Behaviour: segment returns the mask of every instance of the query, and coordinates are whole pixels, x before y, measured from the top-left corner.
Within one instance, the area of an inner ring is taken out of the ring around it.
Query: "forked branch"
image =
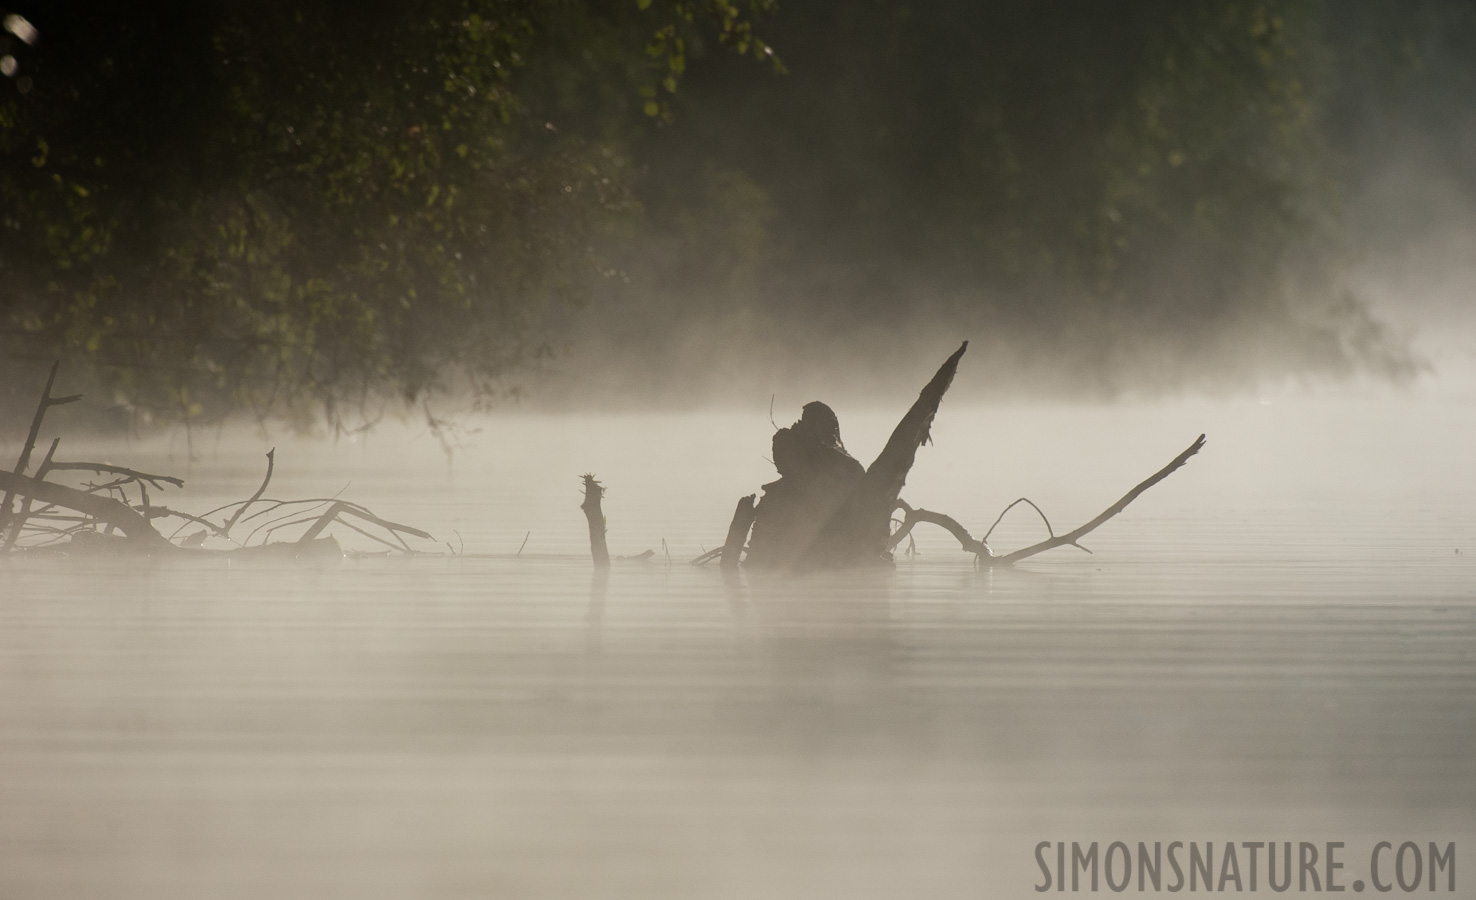
[[[899,499],[896,508],[904,510],[904,518],[898,529],[889,536],[887,547],[889,551],[894,549],[909,535],[916,524],[925,522],[939,526],[950,532],[960,543],[964,550],[975,554],[982,558],[991,558],[993,554],[983,541],[974,539],[963,525],[948,515],[920,508],[915,508]]]
[[[1046,540],[990,560],[991,564],[1010,564],[1059,546],[1072,545],[1084,550],[1079,543],[1080,539],[1122,511],[1141,494],[1181,467],[1205,445],[1206,437],[1202,433],[1190,446],[1167,465],[1132,489],[1115,503],[1087,523],[1072,531],[1061,535],[1054,535]]]
[[[956,520],[944,514],[913,507],[899,499],[895,507],[904,511],[904,518],[889,538],[887,550],[894,549],[909,535],[916,524],[925,522],[944,528],[955,537],[966,552],[975,553],[979,564],[987,566],[1008,565],[1059,546],[1074,546],[1090,553],[1079,541],[1083,537],[1122,511],[1138,496],[1182,466],[1203,447],[1206,441],[1205,435],[1200,435],[1188,448],[1158,472],[1136,486],[1111,506],[1087,523],[1068,533],[1056,535],[1043,511],[1032,501],[1022,497],[1011,503],[1000,514],[982,539],[977,540]],[[1029,504],[1040,515],[1050,535],[1048,539],[1002,556],[995,556],[987,545],[988,538],[1007,512],[1021,503]]]

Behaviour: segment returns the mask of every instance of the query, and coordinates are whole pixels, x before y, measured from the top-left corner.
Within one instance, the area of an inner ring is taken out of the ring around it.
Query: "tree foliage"
[[[1412,96],[1426,95],[1476,57],[1469,3],[1427,0],[1393,6],[1362,0],[1234,0],[1205,4],[1142,0],[1129,3],[938,0],[928,3],[885,2],[786,6],[770,34],[784,49],[789,78],[739,81],[721,58],[694,73],[682,96],[680,146],[662,151],[668,166],[692,159],[749,175],[771,202],[770,254],[758,269],[756,319],[769,322],[765,336],[850,330],[853,344],[875,330],[890,344],[899,332],[937,328],[986,340],[985,358],[1072,391],[1251,381],[1292,373],[1409,375],[1417,366],[1399,340],[1376,322],[1347,279],[1356,251],[1346,240],[1344,202],[1385,160],[1388,130]],[[736,298],[727,308],[743,311],[754,303]]]
[[[548,349],[548,337],[532,328],[545,305],[579,302],[593,286],[618,274],[607,257],[610,240],[636,213],[630,143],[647,121],[663,119],[693,44],[714,43],[772,60],[751,24],[768,0],[739,7],[727,0],[603,3],[584,0],[430,0],[412,6],[392,3],[57,4],[30,15],[43,38],[25,59],[27,84],[0,85],[0,204],[7,212],[0,248],[0,335],[8,362],[57,354],[86,361],[125,406],[189,420],[245,408],[264,415],[340,413],[394,394],[409,402],[452,387],[491,396],[508,370]]]
[[[1215,2],[809,0],[779,8],[767,0],[465,0],[152,4],[142,8],[56,0],[25,12],[42,32],[39,44],[11,47],[24,75],[0,83],[0,375],[61,355],[88,368],[124,407],[193,420],[242,409],[309,420],[460,389],[488,399],[572,333],[569,310],[585,305],[622,360],[650,382],[676,345],[709,359],[717,343],[806,355],[859,322],[891,339],[911,327],[982,336],[986,359],[1057,372],[1106,392],[1143,383],[1266,377],[1290,371],[1410,373],[1413,361],[1349,291],[1343,196],[1373,169],[1367,134],[1443,84],[1471,84],[1476,16],[1460,0],[1227,0]]]

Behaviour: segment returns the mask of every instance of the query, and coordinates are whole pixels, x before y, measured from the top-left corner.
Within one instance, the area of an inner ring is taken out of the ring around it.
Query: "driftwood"
[[[14,472],[0,472],[0,488],[5,492],[0,507],[0,529],[6,550],[35,549],[62,544],[72,550],[102,549],[136,553],[247,553],[251,556],[343,555],[336,541],[322,534],[330,525],[339,524],[396,550],[413,553],[404,536],[432,539],[425,531],[381,518],[364,507],[335,498],[306,500],[275,500],[263,497],[274,470],[274,451],[267,453],[267,471],[260,487],[249,499],[194,516],[153,502],[148,491],[184,486],[182,479],[102,462],[54,460],[61,439],[54,439],[35,474],[26,474],[46,412],[52,407],[76,401],[81,395],[52,397],[58,366],[53,365]],[[263,524],[243,542],[230,537],[233,526],[285,507],[300,509],[304,504],[326,505],[328,510],[289,522],[275,520]],[[47,480],[47,476],[59,472],[88,472],[111,477],[109,481],[74,486]],[[270,542],[273,531],[302,523],[310,526],[297,541]],[[183,523],[167,538],[152,524],[157,520],[172,518]],[[212,534],[237,546],[229,550],[206,549],[200,545]],[[174,541],[191,523],[205,529]],[[250,546],[251,538],[265,527],[264,542]],[[219,524],[209,517],[231,511]],[[266,504],[266,508],[247,514],[255,504]],[[136,501],[129,498],[128,489],[136,491]],[[13,505],[17,498],[21,502],[18,512]]]
[[[1167,465],[1137,485],[1111,506],[1087,523],[1063,535],[1057,536],[1053,534],[1047,540],[996,558],[993,563],[1007,565],[1059,546],[1068,545],[1087,550],[1079,543],[1080,539],[1125,509],[1134,499],[1181,467],[1206,444],[1206,436],[1202,433],[1190,446]]]
[[[818,401],[805,405],[803,417],[789,428],[777,430],[773,440],[774,460],[782,478],[767,485],[755,509],[747,563],[768,568],[837,568],[889,561],[891,547],[889,522],[919,447],[929,441],[931,425],[968,346],[966,342],[944,362],[893,431],[878,457],[864,469],[849,456],[840,440],[838,423],[829,407]],[[741,522],[736,514],[727,543],[742,545]]]
[[[972,538],[965,527],[948,515],[914,507],[899,499],[895,508],[903,510],[905,516],[898,529],[892,533],[887,542],[887,549],[892,550],[905,538],[909,537],[914,526],[919,523],[930,523],[946,529],[958,539],[964,550],[978,555],[988,557],[992,556],[984,541]]]
[[[1065,534],[1056,535],[1043,511],[1026,497],[1009,504],[982,538],[974,538],[962,524],[949,515],[912,506],[899,497],[919,448],[930,440],[930,428],[968,345],[966,341],[939,369],[894,430],[883,450],[861,476],[849,483],[827,482],[814,474],[823,466],[786,464],[781,449],[792,460],[849,458],[839,440],[839,427],[828,407],[818,401],[805,406],[805,415],[790,428],[777,430],[774,441],[775,460],[781,479],[768,485],[750,520],[740,502],[723,549],[705,554],[693,563],[700,564],[721,555],[724,569],[735,567],[751,521],[753,536],[749,541],[747,564],[783,568],[837,568],[890,560],[892,551],[922,522],[947,529],[981,566],[1005,566],[1057,547],[1070,545],[1086,551],[1080,539],[1119,513],[1138,496],[1182,466],[1206,444],[1204,434],[1167,465],[1087,523]],[[987,540],[1006,513],[1022,502],[1037,510],[1050,536],[1042,542],[1002,555],[994,554]],[[830,415],[823,430],[807,424],[814,408]],[[822,510],[823,523],[813,528],[813,510]],[[806,521],[804,508],[796,513],[795,505],[810,504],[811,521]],[[784,552],[773,548],[786,539],[791,544]],[[796,441],[811,449],[796,456]],[[892,517],[900,509],[904,515],[900,521]]]
[[[825,566],[850,565],[884,559],[889,550],[889,522],[919,448],[930,440],[930,430],[943,396],[949,388],[968,345],[966,341],[943,364],[896,427],[880,454],[867,470],[862,482],[828,524],[807,556],[809,562]]]
[[[601,507],[604,487],[589,473],[582,476],[584,496],[581,506],[587,521],[592,558],[595,568],[610,568],[610,558],[606,542],[606,520]]]
[[[750,494],[740,499],[737,504],[724,546],[720,551],[721,557],[720,567],[724,569],[736,569],[739,565],[746,541],[755,517],[755,495]]]
[[[1181,467],[1206,444],[1206,436],[1201,434],[1190,446],[1157,472],[1137,485],[1112,505],[1084,525],[1064,534],[1056,535],[1044,513],[1034,502],[1022,497],[1011,503],[1001,512],[982,539],[975,540],[962,525],[947,515],[914,508],[899,499],[897,507],[905,512],[900,527],[890,536],[889,549],[897,546],[904,537],[908,536],[916,524],[926,522],[945,528],[958,540],[965,551],[975,554],[978,562],[986,566],[1006,566],[1059,546],[1073,546],[1090,553],[1080,542],[1083,537],[1121,512],[1137,497]],[[1028,504],[1040,514],[1049,535],[1048,539],[1003,555],[995,555],[987,544],[988,537],[1010,509],[1021,503]]]
[[[156,531],[144,515],[117,499],[17,474],[0,472],[0,485],[10,494],[19,495],[26,499],[79,512],[100,524],[117,530],[144,550],[173,550],[177,548]],[[12,529],[13,533],[19,532],[25,525],[25,519],[18,518]]]
[[[23,476],[28,468],[31,454],[35,446],[44,417],[51,407],[72,403],[81,399],[81,394],[54,398],[51,393],[59,368],[59,360],[52,365],[24,444],[13,472],[17,476]],[[29,514],[31,503],[30,497],[22,497],[22,510],[12,523],[12,504],[17,492],[8,486],[0,503],[0,534],[6,535],[4,545],[6,550],[13,548]],[[54,441],[43,465],[50,463],[58,442]]]

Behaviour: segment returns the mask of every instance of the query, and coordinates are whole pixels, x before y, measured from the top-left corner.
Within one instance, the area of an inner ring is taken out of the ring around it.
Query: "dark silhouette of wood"
[[[328,508],[322,513],[284,522],[279,519],[269,523],[264,539],[268,539],[275,531],[301,524],[312,523],[308,529],[295,543],[306,545],[318,540],[323,531],[332,524],[339,524],[392,548],[410,554],[414,552],[404,540],[403,535],[407,534],[424,539],[434,539],[431,535],[416,528],[382,519],[360,505],[342,499],[295,501],[279,503],[277,507],[302,503],[329,503]],[[392,543],[353,524],[345,517],[353,517],[378,527],[391,535],[399,544]]]
[[[1119,513],[1141,494],[1181,467],[1206,444],[1206,436],[1202,433],[1189,447],[1156,473],[1137,485],[1115,503],[1087,523],[1065,534],[1051,537],[1047,540],[993,559],[991,563],[1007,565],[1059,546],[1070,545],[1086,551],[1079,543],[1080,539]]]
[[[581,507],[587,520],[592,558],[595,568],[610,568],[610,559],[606,542],[606,520],[602,511],[601,502],[605,489],[592,475],[587,473],[583,477],[584,498]]]
[[[220,531],[221,535],[229,540],[229,532],[248,508],[261,499],[267,488],[272,477],[274,469],[274,456],[275,448],[271,448],[266,454],[267,468],[263,481],[257,490],[249,499],[239,506],[229,519],[222,524]]]
[[[13,526],[6,534],[3,547],[4,551],[12,550],[31,516],[33,503],[33,498],[27,496],[22,498],[19,512],[15,517]],[[54,455],[59,445],[60,438],[54,438],[47,453],[38,469],[35,477],[39,480],[43,480],[50,469]],[[3,521],[3,515],[0,515],[0,521]],[[0,509],[8,509],[8,505]],[[5,530],[0,526],[0,531]]]
[[[763,497],[758,501],[747,552],[749,565],[771,568],[797,567],[830,520],[865,477],[865,467],[847,452],[840,438],[839,422],[833,410],[818,400],[805,404],[800,419],[788,427],[775,430],[772,440],[772,459],[781,477],[763,486]]]
[[[83,471],[120,476],[124,481],[145,482],[158,489],[162,489],[161,482],[177,487],[184,487],[184,481],[176,477],[146,473],[128,468],[93,462],[56,462],[49,465],[49,471]]]
[[[910,534],[916,524],[926,522],[945,528],[957,539],[964,550],[975,554],[977,564],[988,566],[1006,566],[1059,546],[1074,546],[1086,552],[1092,552],[1079,543],[1080,539],[1121,512],[1137,497],[1181,467],[1205,445],[1206,437],[1202,433],[1189,447],[1163,468],[1136,486],[1106,510],[1082,526],[1062,535],[1055,535],[1045,514],[1035,503],[1027,498],[1020,498],[1008,505],[1000,514],[982,539],[974,539],[963,526],[950,516],[912,507],[899,499],[896,508],[904,510],[904,518],[900,526],[889,538],[889,549],[898,545],[903,538]],[[1002,556],[996,556],[987,545],[988,537],[1009,510],[1021,503],[1029,504],[1040,515],[1050,535],[1048,539]]]
[[[150,502],[149,486],[162,491],[165,486],[184,487],[182,479],[99,462],[63,462],[54,460],[60,439],[54,439],[34,476],[25,475],[46,412],[52,407],[77,401],[82,395],[55,397],[51,395],[59,365],[53,364],[14,472],[0,472],[0,488],[5,494],[0,506],[0,532],[4,551],[15,550],[18,538],[32,518],[44,524],[29,526],[35,533],[52,535],[45,545],[69,538],[74,549],[94,548],[109,551],[218,553],[200,547],[206,531],[185,538],[180,547],[154,529],[152,519],[176,518],[203,526],[210,532],[227,539],[233,525],[282,508],[308,503],[329,504],[326,513],[281,524],[281,519],[266,523],[268,540],[273,530],[299,524],[312,523],[302,538],[288,545],[298,549],[280,551],[294,557],[306,552],[325,553],[338,547],[336,541],[318,536],[331,524],[338,523],[394,549],[412,553],[404,535],[432,540],[428,533],[406,525],[385,520],[360,505],[331,498],[324,500],[288,501],[262,500],[274,469],[274,450],[267,454],[267,472],[261,485],[248,501],[224,506],[198,517]],[[110,481],[77,488],[45,480],[54,471],[91,472],[118,477]],[[131,483],[139,488],[139,503],[131,506],[122,490]],[[207,517],[236,506],[236,510],[223,524],[214,524]],[[382,530],[398,544],[350,522],[350,518]],[[269,504],[268,509],[244,516],[248,508],[260,501]],[[59,529],[43,523],[55,521],[75,523]],[[13,513],[12,500],[21,499],[20,514]],[[76,517],[64,515],[60,511],[76,513]],[[35,503],[42,506],[33,513]]]
[[[72,395],[54,398],[51,394],[59,368],[59,359],[51,367],[20,455],[13,471],[15,475],[23,476],[28,468],[44,417],[51,407],[79,401],[83,395]],[[4,548],[10,549],[24,524],[24,517],[14,520],[12,504],[16,495],[15,491],[7,489],[0,503],[0,534],[9,531]],[[53,443],[52,452],[56,449]]]
[[[949,388],[968,345],[966,341],[941,366],[893,431],[884,448],[800,559],[801,565],[813,567],[842,567],[890,560],[890,522],[907,475],[915,461],[917,449],[930,440],[930,430],[943,396]]]
[[[705,566],[715,559],[719,559],[723,556],[724,547],[721,546],[711,550],[706,551],[698,557],[691,561],[690,565],[697,566]]]
[[[920,508],[915,508],[899,499],[896,508],[905,511],[901,526],[888,538],[887,549],[890,551],[900,544],[903,539],[909,536],[914,526],[920,523],[930,523],[943,528],[951,533],[957,539],[964,550],[982,557],[991,557],[992,554],[984,541],[974,539],[963,525],[949,515]]]
[[[44,503],[79,512],[119,531],[140,549],[151,551],[174,551],[179,549],[157,532],[143,515],[120,501],[62,485],[17,474],[0,471],[0,486],[6,490],[8,495],[19,495]]]
[[[755,495],[750,494],[740,499],[737,504],[721,554],[720,569],[737,569],[755,517]]]
[[[1037,512],[1047,529],[1048,535],[1055,537],[1053,529],[1048,518],[1040,507],[1028,498],[1021,497],[1007,505],[996,518],[980,541],[986,544],[993,531],[1000,523],[1008,512],[1016,506],[1022,503],[1027,504]]]
[[[1066,534],[1056,535],[1045,513],[1032,501],[1022,497],[1008,505],[981,539],[976,539],[959,521],[945,514],[912,506],[899,497],[919,448],[930,440],[930,428],[968,345],[966,341],[941,366],[892,433],[885,447],[863,474],[850,482],[821,475],[855,464],[839,441],[839,425],[829,407],[819,402],[808,404],[800,421],[776,432],[773,443],[775,465],[782,478],[768,485],[755,509],[746,564],[789,568],[835,568],[890,561],[892,552],[921,523],[931,523],[949,531],[980,565],[1009,565],[1053,548],[1069,544],[1090,553],[1079,540],[1121,512],[1142,493],[1185,464],[1206,443],[1204,434],[1162,469],[1138,485],[1092,520]],[[1045,524],[1049,539],[998,557],[988,547],[988,538],[1009,510],[1022,503],[1032,506]],[[721,553],[725,570],[735,568],[742,534],[744,505],[740,502],[724,549],[703,554],[697,565]],[[895,510],[905,513],[894,532],[891,527]],[[825,515],[823,526],[812,531],[817,511]]]

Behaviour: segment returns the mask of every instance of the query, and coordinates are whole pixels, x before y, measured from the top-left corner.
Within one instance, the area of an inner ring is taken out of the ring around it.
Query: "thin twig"
[[[162,489],[161,482],[178,487],[184,487],[184,480],[171,476],[153,474],[103,463],[87,462],[56,462],[49,467],[54,471],[87,471],[120,476],[126,481],[147,482],[157,489]]]
[[[260,499],[264,493],[271,479],[274,468],[274,447],[266,453],[267,463],[267,468],[265,476],[261,484],[253,495],[239,507],[233,515],[224,523],[221,531],[222,535],[228,537],[231,529],[249,507]]]
[[[1026,503],[1036,510],[1047,528],[1049,536],[1054,537],[1054,532],[1048,519],[1042,510],[1032,501],[1022,496],[1008,505],[999,515],[981,540],[986,542],[994,529],[1011,509],[1021,503]]]
[[[402,550],[407,553],[414,553],[407,547],[398,547],[394,544],[383,538],[358,527],[342,519],[338,519],[337,523],[389,547],[393,550]]]
[[[307,543],[311,541],[336,520],[343,507],[342,501],[333,504],[317,518],[316,522],[298,539],[298,543]]]
[[[723,552],[724,547],[719,547],[704,553],[692,561],[690,565],[698,566],[702,566],[721,556]]]
[[[1142,493],[1181,467],[1205,445],[1206,437],[1202,433],[1189,447],[1163,468],[1136,486],[1115,503],[1089,522],[1072,531],[991,560],[995,564],[1010,564],[1058,546],[1070,545],[1087,550],[1079,544],[1079,539],[1119,513]]]
[[[256,527],[243,542],[243,545],[248,545],[258,532],[265,528],[269,538],[275,524],[300,514],[296,512],[290,512],[273,519],[269,519]],[[334,502],[330,500],[315,499],[300,501],[273,501],[277,504],[270,510],[248,516],[248,520],[269,511],[284,507],[311,503],[317,506]],[[309,518],[301,521],[310,521],[313,519]]]

